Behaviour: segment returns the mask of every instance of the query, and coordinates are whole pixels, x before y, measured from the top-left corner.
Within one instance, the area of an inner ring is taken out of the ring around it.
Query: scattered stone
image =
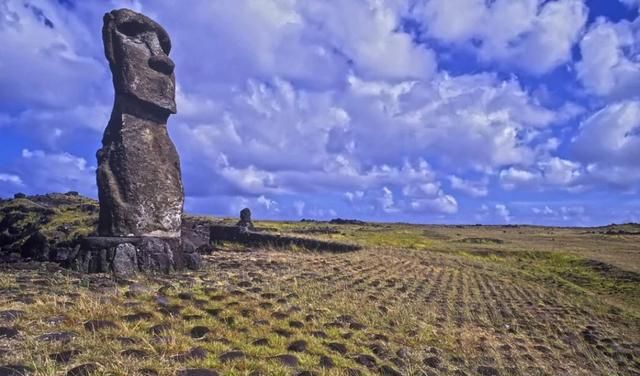
[[[6,310],[0,312],[0,320],[7,321],[12,321],[22,317],[26,314],[26,312],[21,310]]]
[[[190,369],[187,369],[179,371],[176,375],[177,376],[218,376],[219,374],[215,371],[211,369],[201,368],[194,368]]]
[[[86,321],[83,325],[86,331],[95,332],[112,329],[117,329],[119,328],[117,324],[111,321],[107,320],[88,320],[90,321]]]
[[[299,366],[299,362],[298,358],[294,355],[288,354],[282,354],[284,355],[279,355],[272,358],[273,359],[278,361],[282,364],[286,366],[294,368]]]
[[[72,341],[78,334],[71,332],[52,332],[50,333],[44,334],[38,337],[37,336],[37,340],[44,342],[59,342],[66,343]]]
[[[201,339],[205,337],[209,332],[210,334],[210,330],[208,327],[202,326],[196,326],[191,329],[190,334],[192,338],[197,339]]]
[[[311,331],[311,336],[318,338],[322,338],[323,339],[327,338],[327,334],[325,332],[321,331],[313,331],[312,333]]]
[[[252,342],[253,345],[256,346],[268,346],[269,344],[269,342],[267,338],[261,338]]]
[[[127,322],[148,321],[153,319],[154,317],[152,313],[148,312],[138,312],[136,313],[122,316],[122,319]]]
[[[128,357],[138,359],[145,359],[149,357],[149,353],[143,350],[137,349],[127,349],[123,351],[122,350],[121,355],[124,357]]]
[[[500,374],[498,370],[496,368],[488,366],[479,366],[477,369],[477,373],[481,376],[499,376]]]
[[[402,376],[402,374],[398,371],[391,367],[387,365],[382,365],[379,369],[379,371],[380,375],[385,376]]]
[[[430,357],[426,357],[423,361],[426,366],[433,368],[439,368],[442,362],[442,361],[439,357],[435,356],[428,356]]]
[[[373,356],[366,354],[359,354],[354,357],[354,361],[357,363],[362,365],[368,368],[372,368],[376,366],[377,361],[376,360]]]
[[[98,364],[92,363],[87,363],[80,365],[69,370],[66,374],[66,376],[89,376],[96,372],[99,368]]]
[[[246,354],[244,352],[240,351],[229,351],[224,353],[219,356],[219,360],[224,363],[242,359],[246,358]]]
[[[321,368],[330,369],[334,367],[335,365],[333,361],[330,357],[324,355],[320,357],[319,365]]]
[[[346,345],[336,342],[332,342],[325,345],[332,350],[342,355],[346,354],[348,350],[347,349]]]
[[[307,346],[307,342],[303,340],[299,340],[292,342],[287,348],[288,351],[301,352],[307,351],[306,350]]]
[[[116,339],[120,344],[124,346],[128,346],[136,344],[139,342],[137,339],[129,337],[119,336],[120,337],[116,337]]]
[[[145,368],[138,370],[138,373],[143,376],[158,376],[159,374],[156,370],[149,368]]]
[[[48,357],[58,363],[64,363],[64,364],[68,363],[83,352],[79,351],[81,350],[73,349],[75,350],[70,350],[64,351],[57,353],[52,354]]]
[[[287,330],[283,329],[274,329],[273,332],[278,335],[282,337],[287,338],[291,337],[293,334],[293,333]]]
[[[293,320],[289,322],[289,326],[292,328],[300,329],[304,328],[304,323],[303,323],[299,321]]]
[[[7,365],[3,366],[0,366],[0,376],[27,376],[32,374],[32,368],[26,366],[20,365]]]
[[[200,347],[195,347],[183,353],[178,354],[171,357],[172,360],[177,362],[181,362],[181,363],[193,360],[201,360],[206,358],[208,353],[206,350]]]
[[[155,325],[148,329],[149,334],[157,336],[162,334],[171,330],[171,325],[168,323],[163,323]]]
[[[0,339],[4,338],[11,339],[16,337],[19,335],[19,331],[16,329],[12,327],[0,327]]]

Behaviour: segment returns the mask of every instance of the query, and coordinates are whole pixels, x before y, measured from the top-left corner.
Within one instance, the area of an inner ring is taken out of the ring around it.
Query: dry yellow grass
[[[0,319],[0,326],[19,330],[17,337],[0,339],[0,348],[9,352],[0,356],[0,364],[20,364],[30,367],[35,375],[62,375],[80,364],[95,363],[99,375],[136,375],[149,368],[161,375],[174,375],[185,368],[210,368],[222,375],[303,375],[394,374],[413,375],[637,375],[640,370],[640,332],[638,262],[638,246],[632,235],[607,235],[576,229],[554,229],[523,227],[456,227],[393,225],[347,226],[271,222],[259,224],[285,232],[357,242],[366,246],[362,251],[343,254],[313,253],[272,249],[249,252],[233,246],[207,257],[203,271],[165,276],[149,276],[118,284],[103,275],[83,276],[64,271],[4,269],[0,275],[0,311],[24,310],[23,317]],[[44,342],[40,336],[54,332],[72,332],[76,335],[67,342]],[[92,332],[85,329],[86,320],[102,320],[116,325]],[[67,363],[54,361],[50,355],[72,350],[80,352]],[[179,357],[197,347],[205,356],[185,360]],[[192,338],[193,327],[205,327],[208,331],[203,338]],[[147,358],[137,359],[122,353],[129,350],[142,350]],[[297,365],[284,365],[278,356],[294,355]],[[149,328],[166,323],[166,331],[154,335]],[[124,316],[143,313],[138,321],[126,321]],[[336,228],[324,234],[317,227]]]

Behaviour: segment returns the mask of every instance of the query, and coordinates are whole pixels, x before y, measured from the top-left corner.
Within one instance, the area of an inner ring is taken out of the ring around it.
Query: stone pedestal
[[[80,240],[78,247],[78,252],[71,266],[76,270],[89,273],[112,273],[117,277],[124,278],[129,277],[138,272],[167,274],[177,270],[181,270],[185,268],[196,270],[200,267],[201,259],[199,254],[185,246],[180,238],[138,237],[87,237]]]

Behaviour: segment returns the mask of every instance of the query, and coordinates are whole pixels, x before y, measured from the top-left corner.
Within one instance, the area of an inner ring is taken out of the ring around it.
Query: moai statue
[[[251,231],[255,230],[251,217],[251,212],[249,208],[245,208],[240,211],[240,219],[237,223],[236,226],[240,227],[245,231]]]
[[[115,92],[114,107],[102,140],[102,147],[97,153],[98,164],[97,181],[100,205],[98,237],[82,238],[73,265],[77,269],[88,272],[112,272],[118,276],[126,276],[139,271],[167,273],[185,267],[197,269],[200,263],[199,255],[181,239],[181,226],[184,198],[179,158],[175,147],[168,134],[166,123],[170,115],[176,113],[174,63],[169,57],[171,42],[167,33],[158,23],[143,15],[127,9],[119,9],[105,14],[102,32],[105,52],[113,77]]]
[[[115,100],[110,120],[105,130],[101,148],[97,154],[98,163],[97,178],[100,205],[99,226],[98,231],[101,236],[150,236],[164,238],[180,238],[184,197],[179,158],[176,149],[168,134],[166,124],[169,116],[176,113],[174,63],[169,57],[171,42],[167,33],[158,23],[143,15],[127,9],[113,10],[104,16],[103,39],[105,52],[113,77]]]

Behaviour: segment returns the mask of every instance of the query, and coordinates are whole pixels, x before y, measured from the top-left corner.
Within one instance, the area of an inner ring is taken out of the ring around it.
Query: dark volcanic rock
[[[19,335],[19,331],[17,329],[10,327],[0,327],[0,339],[5,338],[11,339]]]
[[[215,370],[202,368],[195,368],[193,369],[187,369],[179,371],[176,375],[177,376],[218,376],[219,374]]]
[[[89,376],[96,372],[99,368],[98,364],[92,363],[85,363],[71,369],[66,373],[66,376]]]
[[[27,239],[21,248],[21,258],[27,258],[32,259],[40,261],[48,261],[50,256],[49,254],[50,252],[49,242],[46,236],[39,231],[37,231]]]
[[[44,334],[38,337],[37,336],[37,340],[44,342],[62,342],[64,343],[69,342],[75,338],[78,334],[71,332],[52,332],[50,333]]]
[[[219,356],[219,360],[224,363],[236,360],[244,359],[246,356],[245,352],[239,351],[230,351],[224,353]]]
[[[279,355],[272,358],[273,359],[278,361],[282,364],[289,367],[298,367],[299,363],[299,361],[297,357],[293,355],[289,354],[282,354],[284,355]]]
[[[92,332],[97,332],[103,330],[113,329],[117,329],[118,325],[115,323],[111,321],[105,320],[91,320],[87,321],[83,324],[85,329],[86,330]]]
[[[183,353],[178,354],[172,357],[172,360],[179,362],[185,362],[193,360],[201,360],[207,357],[208,352],[202,348],[198,347],[195,347]]]
[[[171,48],[171,41],[165,30],[156,22],[145,16],[127,9],[119,9],[104,15],[103,39],[106,56],[113,75],[113,82],[116,94],[113,110],[102,140],[102,148],[97,152],[98,164],[97,177],[100,208],[98,233],[103,236],[147,236],[176,238],[180,236],[183,205],[184,198],[179,159],[176,149],[168,134],[166,124],[169,115],[176,113],[174,64],[168,56]]]
[[[33,370],[29,367],[21,365],[6,365],[4,366],[0,366],[0,376],[24,376],[31,375]]]

